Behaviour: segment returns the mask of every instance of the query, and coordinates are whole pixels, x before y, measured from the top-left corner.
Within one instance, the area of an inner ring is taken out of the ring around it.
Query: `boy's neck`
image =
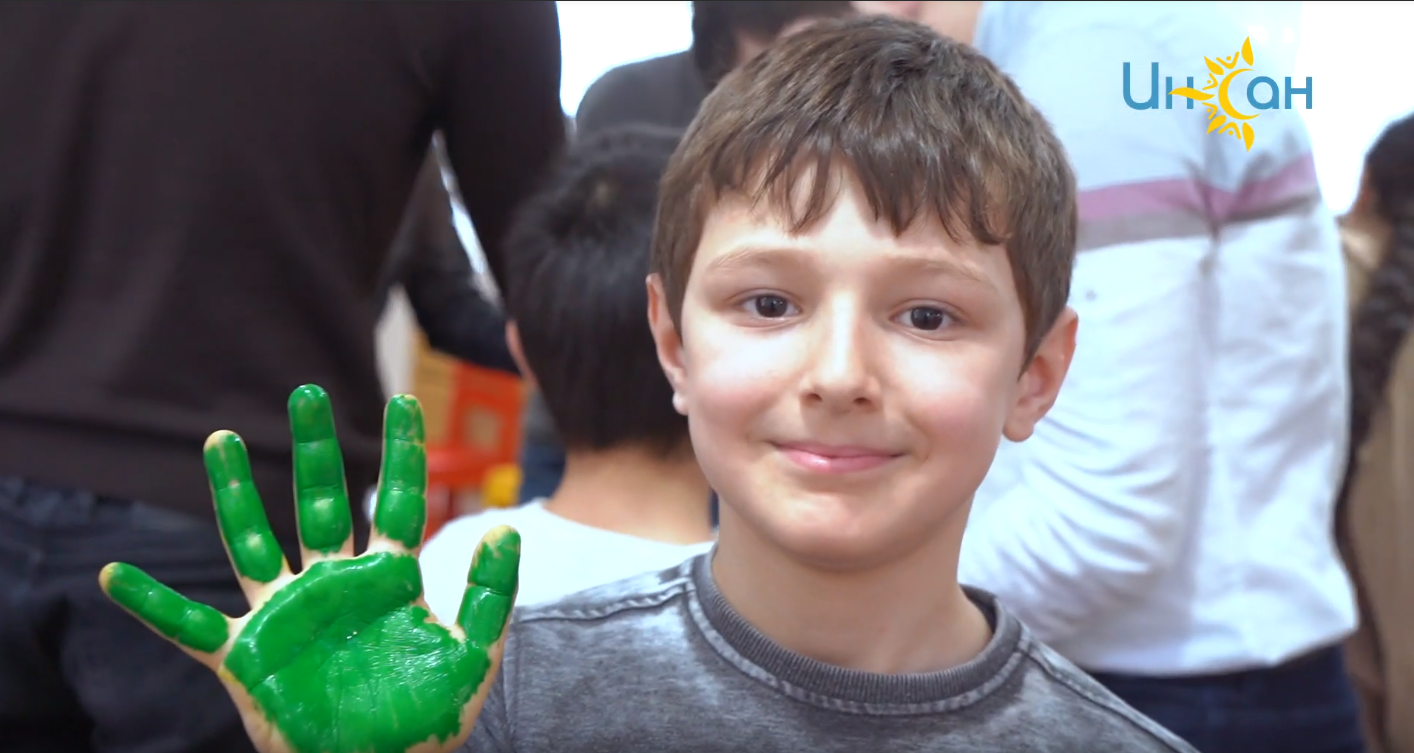
[[[854,571],[828,570],[798,561],[758,535],[725,504],[720,507],[720,534],[711,570],[720,592],[737,612],[764,635],[788,650],[837,667],[881,674],[935,672],[958,666],[978,656],[990,640],[992,631],[984,615],[956,583],[958,552],[967,509],[960,510],[955,530],[905,557],[871,568]]]
[[[544,507],[553,514],[584,525],[670,544],[692,544],[713,539],[709,505],[710,488],[693,455],[685,450],[666,458],[642,448],[632,447],[593,452],[572,451],[567,454],[565,470],[560,486]]]

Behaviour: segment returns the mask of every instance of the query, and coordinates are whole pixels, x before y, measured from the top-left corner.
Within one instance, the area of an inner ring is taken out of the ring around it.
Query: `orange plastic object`
[[[427,450],[429,484],[427,538],[455,515],[454,500],[457,492],[480,489],[486,481],[488,472],[495,468],[517,462],[520,443],[520,416],[524,401],[524,384],[519,377],[459,363],[453,369],[451,398],[449,402],[446,429],[435,442],[430,441]]]

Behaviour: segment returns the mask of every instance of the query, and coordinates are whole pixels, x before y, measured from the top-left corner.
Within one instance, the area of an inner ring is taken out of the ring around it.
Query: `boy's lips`
[[[903,454],[880,449],[850,445],[830,445],[815,443],[776,443],[775,445],[787,458],[800,467],[813,472],[839,474],[859,472],[875,469],[897,458]]]

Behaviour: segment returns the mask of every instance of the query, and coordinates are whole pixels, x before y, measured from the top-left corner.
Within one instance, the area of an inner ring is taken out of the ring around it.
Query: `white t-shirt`
[[[434,614],[446,624],[455,621],[466,586],[468,571],[476,546],[487,531],[499,525],[509,525],[521,533],[522,545],[517,606],[553,601],[570,594],[646,572],[667,569],[711,548],[712,542],[689,545],[669,544],[587,526],[561,517],[545,509],[543,498],[512,509],[487,511],[451,521],[426,544],[420,556],[425,598]]]

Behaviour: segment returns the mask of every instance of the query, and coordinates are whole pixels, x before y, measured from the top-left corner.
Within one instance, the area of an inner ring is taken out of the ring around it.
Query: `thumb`
[[[457,621],[466,634],[469,643],[487,651],[502,638],[509,619],[518,585],[518,572],[521,544],[520,535],[512,527],[502,525],[490,530],[481,540],[471,563],[467,585],[458,615]]]
[[[100,586],[108,597],[154,631],[195,654],[211,654],[225,645],[230,633],[230,619],[214,608],[191,600],[162,584],[137,567],[123,563],[111,563],[103,568],[99,576]]]

